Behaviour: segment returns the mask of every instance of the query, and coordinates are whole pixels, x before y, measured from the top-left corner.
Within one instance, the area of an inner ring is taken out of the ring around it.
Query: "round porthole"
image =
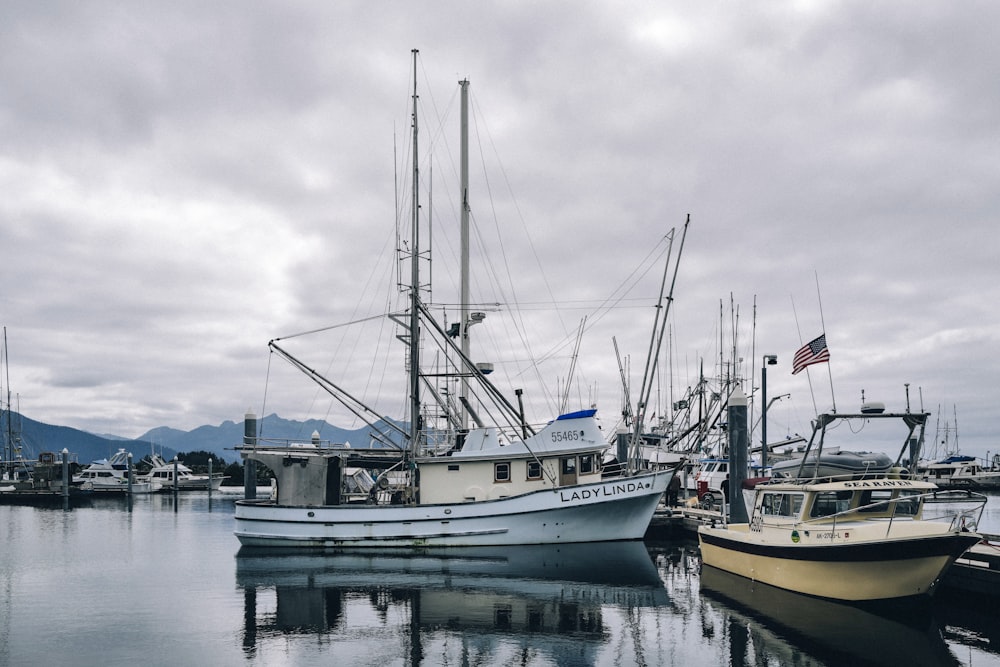
[[[450,509],[445,509],[444,512],[446,515],[450,515],[452,512],[452,510]]]
[[[311,518],[315,516],[313,511],[309,511],[307,514],[307,516]]]

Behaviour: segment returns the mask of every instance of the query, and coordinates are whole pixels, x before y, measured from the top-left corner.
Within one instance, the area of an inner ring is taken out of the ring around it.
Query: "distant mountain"
[[[98,434],[94,434],[102,438],[110,440],[119,441],[132,440],[129,438],[127,438],[113,434],[103,433]]]
[[[36,421],[14,412],[4,412],[2,416],[2,442],[6,445],[7,433],[7,418],[11,420],[12,431],[20,438],[21,452],[22,457],[29,460],[36,460],[41,452],[60,452],[64,449],[68,450],[71,459],[83,464],[88,464],[95,460],[108,458],[120,448],[131,451],[137,461],[150,452],[150,443],[138,440],[98,435],[64,426],[51,425]],[[177,451],[164,449],[164,456],[173,457]]]
[[[236,458],[233,448],[243,442],[245,426],[243,422],[226,421],[217,426],[201,426],[187,432],[167,427],[158,427],[142,435],[140,439],[154,443],[159,451],[160,446],[177,451],[194,451],[199,450],[211,452],[231,462]],[[269,441],[308,440],[317,432],[321,441],[369,446],[369,427],[352,430],[336,427],[322,420],[297,421],[284,419],[272,413],[258,423],[258,432],[261,438]]]
[[[60,452],[66,447],[72,458],[82,464],[109,457],[121,447],[132,453],[136,462],[154,450],[169,461],[178,453],[196,451],[208,451],[226,464],[238,461],[239,457],[233,448],[243,442],[244,424],[226,420],[217,426],[204,425],[187,432],[164,426],[152,429],[135,440],[105,434],[99,435],[67,427],[50,425],[35,421],[14,412],[9,414],[16,431],[20,432],[24,459],[37,459],[38,454],[45,451]],[[284,419],[272,413],[257,424],[260,437],[269,441],[308,440],[316,432],[323,442],[350,443],[359,447],[371,447],[370,427],[351,430],[333,426],[322,420],[297,421]],[[2,428],[6,438],[6,420]],[[3,420],[7,419],[8,413],[3,413]]]

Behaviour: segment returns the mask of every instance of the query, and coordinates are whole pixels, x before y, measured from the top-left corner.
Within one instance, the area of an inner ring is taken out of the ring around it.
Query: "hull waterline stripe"
[[[795,545],[782,546],[744,542],[705,532],[698,535],[705,544],[720,548],[752,555],[802,561],[817,561],[858,562],[892,560],[908,560],[939,556],[957,557],[973,544],[979,541],[979,536],[972,534],[964,534],[886,541],[858,544]]]

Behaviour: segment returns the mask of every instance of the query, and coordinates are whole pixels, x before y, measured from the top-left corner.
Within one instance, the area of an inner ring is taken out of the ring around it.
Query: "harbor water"
[[[1000,603],[983,605],[941,594],[923,603],[869,607],[823,601],[760,585],[700,565],[696,539],[682,533],[666,541],[601,545],[371,553],[306,553],[241,550],[233,532],[234,493],[187,492],[136,497],[99,499],[71,511],[0,505],[0,665],[650,665],[1000,665]],[[1000,495],[990,496],[980,530],[1000,534]]]

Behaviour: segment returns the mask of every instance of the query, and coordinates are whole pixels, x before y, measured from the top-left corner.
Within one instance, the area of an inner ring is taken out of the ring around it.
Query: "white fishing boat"
[[[277,493],[276,499],[236,501],[236,534],[243,545],[332,547],[337,546],[467,546],[536,544],[641,539],[673,472],[668,470],[602,480],[599,455],[606,446],[592,410],[561,416],[527,440],[502,444],[491,429],[471,429],[463,447],[445,456],[419,456],[411,459],[413,473],[403,486],[392,485],[384,474],[378,476],[380,493],[370,495],[371,503],[339,503],[344,457],[360,455],[336,448],[244,447],[241,454],[270,468],[275,474]],[[364,463],[374,465],[374,456]]]
[[[243,545],[321,547],[452,547],[545,544],[641,539],[674,472],[669,470],[602,478],[602,456],[608,444],[591,409],[566,413],[536,431],[485,376],[489,369],[471,362],[468,351],[468,323],[480,321],[464,311],[469,301],[463,293],[463,313],[453,334],[434,317],[422,299],[420,275],[416,75],[417,63],[414,51],[412,229],[409,243],[410,272],[407,311],[390,317],[405,329],[397,339],[407,345],[408,419],[399,426],[325,378],[272,341],[271,349],[292,363],[369,425],[382,447],[364,449],[306,444],[275,444],[253,438],[239,449],[242,459],[262,463],[274,473],[276,490],[272,498],[237,500],[235,511],[235,534]],[[355,502],[344,492],[345,472],[359,468],[370,470],[375,483],[365,502]],[[480,393],[460,396],[461,407],[443,399],[434,389],[445,374],[461,380],[464,391]],[[421,348],[426,334],[444,351],[427,370],[421,366]],[[467,263],[467,235],[463,234],[463,263]],[[490,414],[496,421],[486,424],[478,414]]]
[[[826,598],[854,601],[900,598],[930,594],[938,580],[955,559],[982,538],[973,532],[986,501],[984,496],[969,510],[967,496],[963,496],[965,510],[924,518],[924,501],[929,498],[940,501],[945,493],[932,483],[916,480],[897,468],[887,474],[873,476],[867,471],[837,479],[808,477],[779,480],[766,484],[757,484],[749,522],[700,526],[698,534],[704,564],[777,587]],[[822,445],[827,428],[831,423],[855,420],[898,419],[910,426],[904,449],[914,440],[914,430],[920,427],[920,441],[927,413],[819,414],[809,447],[818,442],[817,457],[822,457]]]

